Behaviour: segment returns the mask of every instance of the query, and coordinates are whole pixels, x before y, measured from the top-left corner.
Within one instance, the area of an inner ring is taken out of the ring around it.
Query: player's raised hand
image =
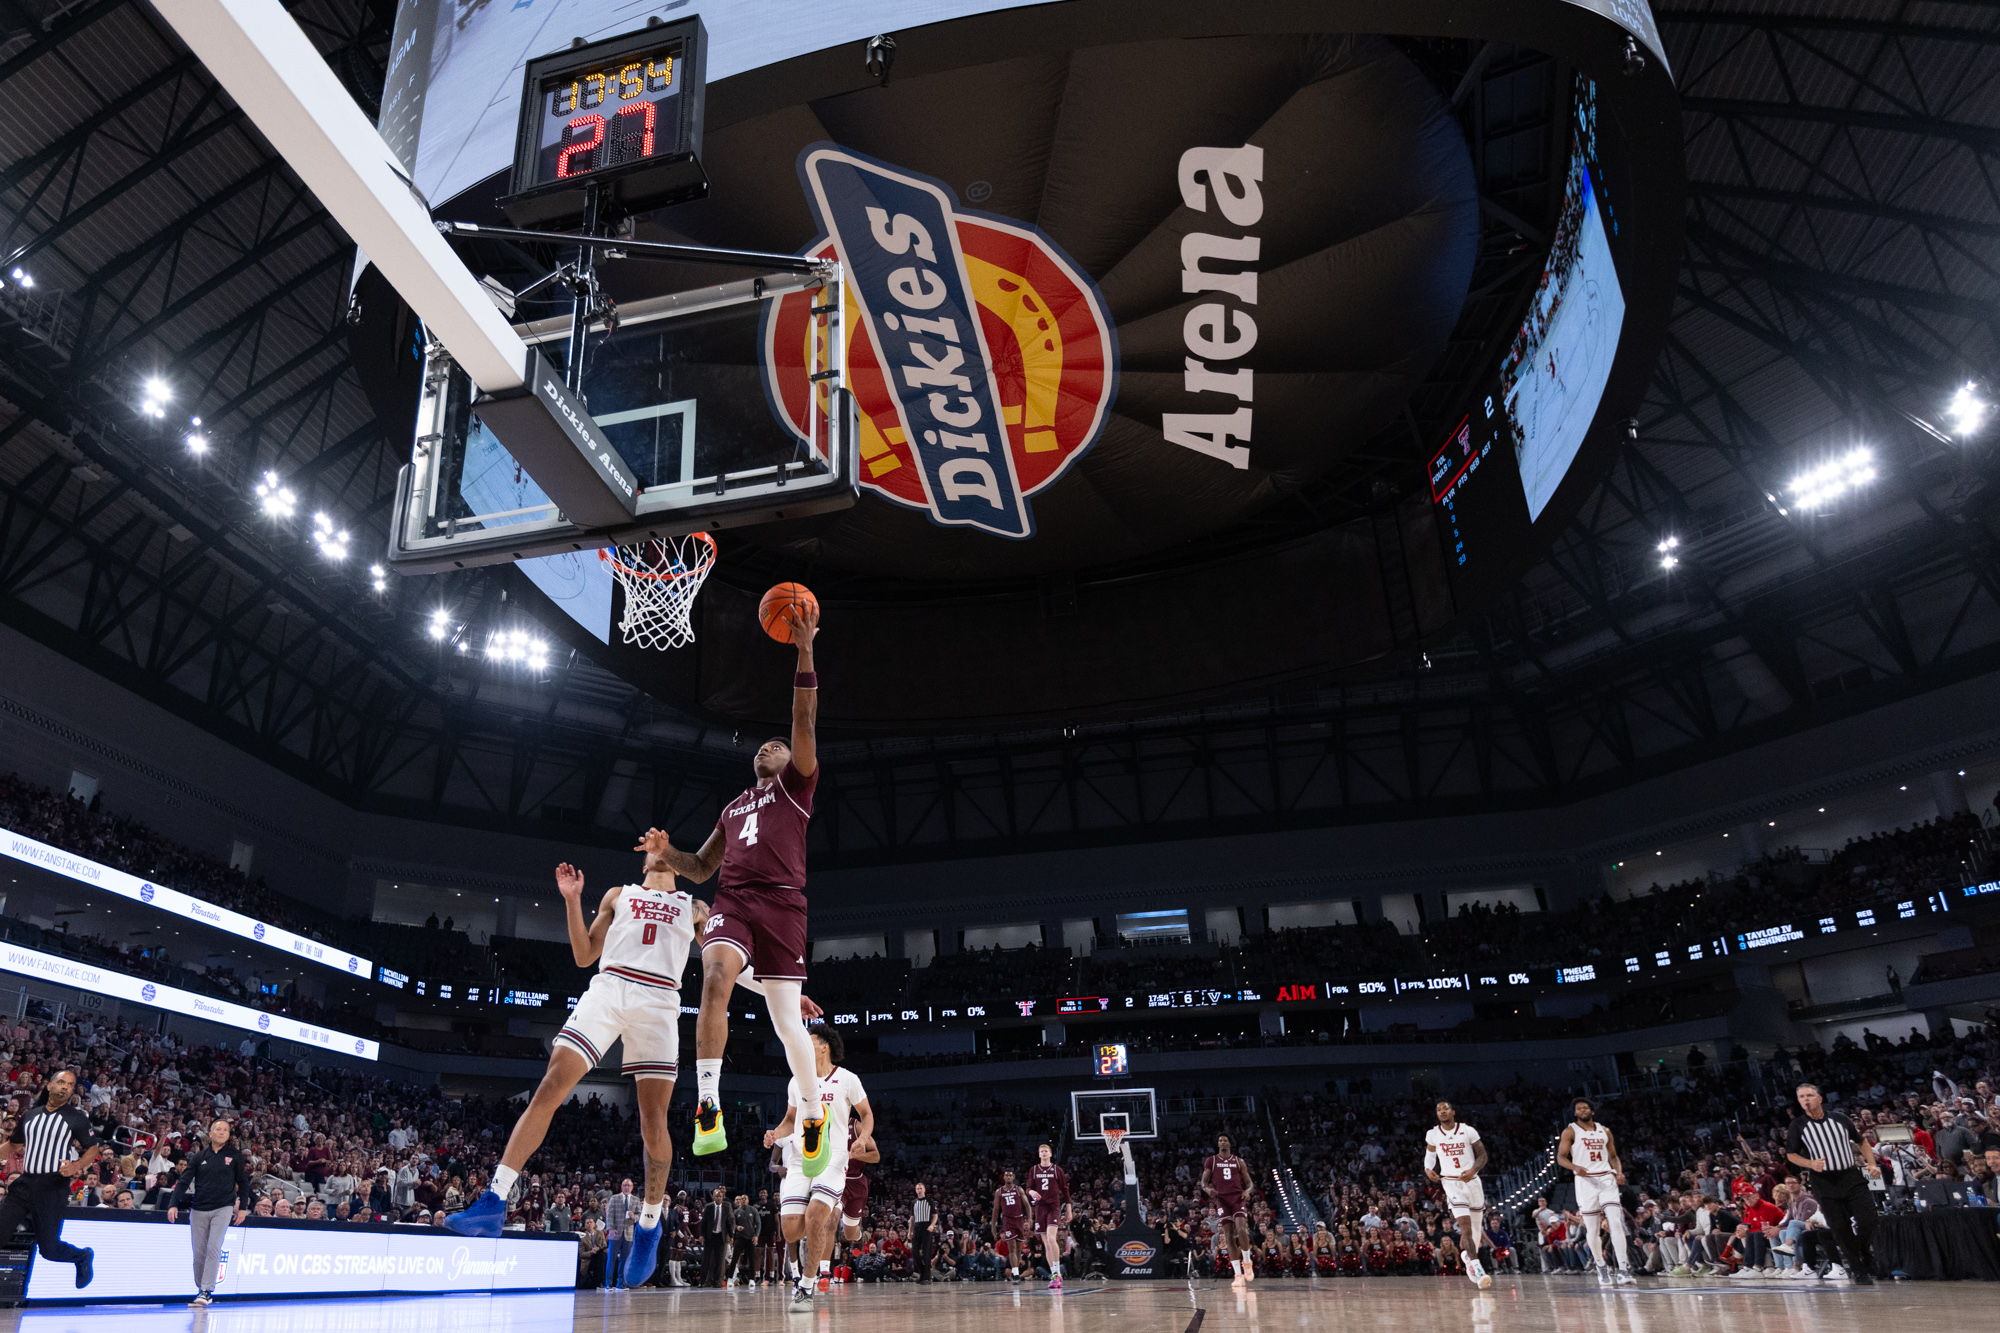
[[[820,609],[816,601],[802,602],[796,600],[786,617],[791,629],[792,639],[802,658],[810,653],[820,623]]]
[[[825,1016],[822,1008],[808,997],[801,993],[800,1002],[802,1020],[808,1022],[814,1021]]]
[[[563,863],[556,868],[556,880],[559,893],[566,899],[579,900],[585,884],[584,874],[568,863]]]

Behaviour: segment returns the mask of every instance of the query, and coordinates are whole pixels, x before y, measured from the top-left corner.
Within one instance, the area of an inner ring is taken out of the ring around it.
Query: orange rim
[[[718,552],[714,539],[706,531],[689,534],[705,543],[709,552],[709,560],[698,569],[689,569],[674,573],[659,573],[635,569],[618,560],[607,552],[618,548],[600,548],[598,552],[600,560],[612,566],[614,570],[633,578],[669,582],[691,577],[709,568]]]

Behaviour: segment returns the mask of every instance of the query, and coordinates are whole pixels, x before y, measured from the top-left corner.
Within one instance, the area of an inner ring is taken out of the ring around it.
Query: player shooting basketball
[[[723,1151],[728,1143],[719,1100],[719,1077],[728,1035],[728,1000],[746,966],[761,980],[769,1011],[797,1086],[801,1166],[806,1177],[819,1177],[833,1158],[820,1093],[814,1045],[802,1019],[799,998],[807,967],[806,839],[817,775],[815,725],[818,684],[812,647],[819,625],[819,607],[808,591],[798,587],[780,625],[766,624],[775,637],[788,638],[797,649],[790,737],[767,740],[753,758],[756,785],[727,804],[699,854],[674,850],[663,833],[649,833],[644,846],[685,879],[700,883],[720,871],[720,884],[702,937],[703,991],[697,1030],[698,1101],[693,1152],[699,1156]]]

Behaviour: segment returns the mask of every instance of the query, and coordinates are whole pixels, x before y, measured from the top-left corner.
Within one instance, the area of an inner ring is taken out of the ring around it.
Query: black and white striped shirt
[[[1852,1122],[1839,1112],[1828,1112],[1819,1120],[1802,1115],[1794,1120],[1788,1133],[1787,1153],[1810,1159],[1824,1159],[1828,1171],[1851,1169],[1858,1165],[1854,1145],[1859,1142],[1859,1136]]]
[[[36,1105],[16,1127],[10,1141],[24,1143],[24,1172],[31,1174],[55,1173],[64,1164],[97,1142],[92,1125],[73,1098],[57,1110]]]

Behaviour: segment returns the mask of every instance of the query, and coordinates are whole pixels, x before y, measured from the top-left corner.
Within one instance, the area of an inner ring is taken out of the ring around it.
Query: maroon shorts
[[[1247,1197],[1242,1195],[1228,1196],[1217,1197],[1217,1204],[1222,1219],[1247,1218]]]
[[[1036,1201],[1033,1208],[1035,1229],[1039,1232],[1051,1226],[1060,1225],[1062,1206],[1059,1202],[1049,1201]]]
[[[703,934],[702,949],[719,942],[734,948],[753,969],[759,980],[802,980],[806,979],[807,915],[805,894],[794,888],[755,886],[719,888]]]
[[[1002,1237],[1016,1237],[1024,1241],[1031,1235],[1029,1218],[1023,1215],[1009,1217],[1003,1216],[1000,1224]]]
[[[841,1212],[845,1218],[860,1218],[869,1195],[869,1182],[865,1175],[847,1180],[841,1199]]]

